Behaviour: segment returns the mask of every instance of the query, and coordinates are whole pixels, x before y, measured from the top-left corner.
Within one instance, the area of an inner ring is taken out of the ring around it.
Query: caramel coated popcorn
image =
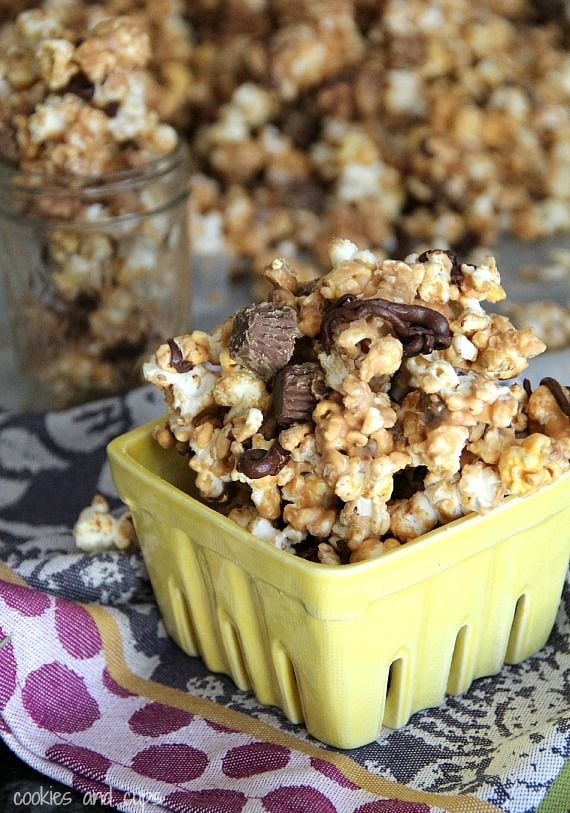
[[[516,303],[506,304],[503,310],[518,327],[531,326],[535,332],[546,345],[549,350],[558,350],[570,346],[570,303],[566,305],[556,302],[540,300],[528,303]]]
[[[103,111],[121,110],[107,122],[91,112],[89,125],[73,136],[73,146],[56,149],[53,160],[96,169],[114,160],[113,140],[126,144],[132,131],[142,149],[162,149],[171,132],[157,126],[153,116],[186,132],[194,160],[191,230],[196,253],[231,255],[236,267],[259,271],[276,254],[307,261],[315,268],[326,268],[328,242],[341,233],[376,252],[393,250],[396,244],[488,245],[505,230],[530,240],[570,229],[570,96],[567,15],[543,10],[544,3],[452,0],[388,0],[379,4],[349,0],[246,1],[110,0],[86,3],[46,0],[39,7],[23,12],[17,22],[5,24],[1,33],[0,88],[10,89],[2,103],[25,118],[45,93],[45,83],[55,94],[70,86],[87,95],[96,83],[93,105]],[[73,113],[47,108],[29,133],[24,119],[21,145],[11,124],[0,131],[3,153],[46,151],[34,140]],[[93,130],[111,134],[110,145],[84,155]],[[133,74],[128,83],[107,75],[120,69]],[[94,26],[103,26],[88,42],[77,42]],[[38,46],[33,53],[14,44],[24,41]],[[34,2],[13,2],[13,13]],[[146,110],[140,104],[143,83],[148,103]],[[131,162],[143,156],[125,147]],[[128,105],[122,100],[130,82]]]
[[[122,512],[120,516],[116,517],[111,514],[109,505],[102,495],[97,495],[92,499],[92,504],[81,511],[73,529],[73,535],[75,543],[78,549],[87,553],[94,553],[116,549],[125,550],[136,545],[136,534],[130,513],[126,511]]]
[[[345,239],[330,244],[331,271],[308,286],[300,283],[293,265],[278,257],[264,271],[273,288],[267,302],[242,309],[210,335],[198,331],[177,337],[160,346],[144,368],[145,378],[164,392],[169,418],[154,433],[158,443],[188,456],[201,497],[215,507],[232,502],[239,487],[239,506],[230,508],[229,517],[270,544],[313,561],[335,566],[383,556],[434,528],[473,512],[484,513],[500,505],[507,495],[524,496],[553,481],[570,468],[570,390],[552,379],[544,379],[536,390],[513,381],[545,347],[530,328],[517,331],[506,317],[487,313],[482,305],[505,296],[494,259],[489,256],[476,265],[460,261],[451,251],[435,250],[407,256],[404,261],[383,260]]]
[[[492,243],[504,231],[530,240],[570,229],[569,103],[567,21],[562,13],[545,13],[541,3],[455,0],[391,0],[374,4],[353,0],[280,2],[276,0],[251,5],[237,0],[220,8],[219,2],[193,4],[188,16],[194,39],[187,61],[193,77],[185,110],[192,119],[190,137],[200,176],[213,184],[216,193],[207,200],[194,197],[192,228],[197,244],[206,224],[212,239],[199,245],[213,253],[228,253],[257,271],[275,253],[299,260],[307,255],[317,267],[326,268],[328,242],[341,233],[376,252],[393,250],[395,244],[461,246]],[[243,115],[245,98],[256,116]]]
[[[148,106],[146,71],[152,54],[148,32],[133,19],[126,16],[107,16],[91,25],[87,13],[78,9],[74,17],[65,5],[60,8],[47,7],[22,12],[2,34],[5,44],[0,61],[0,72],[4,80],[0,88],[0,119],[5,130],[13,134],[16,155],[11,156],[22,170],[53,176],[60,172],[70,175],[93,176],[125,170],[135,163],[140,164],[172,151],[176,145],[175,131],[160,122],[157,112]]]

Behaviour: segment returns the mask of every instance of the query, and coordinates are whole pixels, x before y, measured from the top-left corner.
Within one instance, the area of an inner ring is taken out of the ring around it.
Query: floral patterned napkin
[[[162,405],[154,391],[143,387],[123,398],[109,399],[65,412],[28,415],[0,412],[0,736],[17,755],[42,773],[81,791],[86,806],[97,800],[124,811],[180,811],[184,813],[314,813],[487,813],[569,813],[570,805],[570,590],[566,589],[554,630],[545,649],[521,665],[505,667],[498,676],[477,680],[463,697],[450,697],[442,707],[417,713],[400,731],[384,730],[376,742],[348,753],[329,748],[312,739],[302,727],[289,724],[278,710],[261,706],[250,693],[239,692],[227,677],[208,672],[199,660],[185,656],[165,634],[139,554],[114,552],[86,555],[75,550],[70,530],[78,514],[97,491],[119,507],[105,458],[105,444],[115,436],[161,413]]]

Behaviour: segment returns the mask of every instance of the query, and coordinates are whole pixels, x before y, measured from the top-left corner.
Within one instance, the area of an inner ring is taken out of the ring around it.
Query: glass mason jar
[[[0,163],[0,257],[16,355],[23,378],[24,408],[61,408],[126,390],[142,383],[141,366],[148,354],[160,343],[188,328],[191,274],[188,240],[188,151],[181,142],[171,154],[129,170],[94,178],[54,177],[25,172]]]

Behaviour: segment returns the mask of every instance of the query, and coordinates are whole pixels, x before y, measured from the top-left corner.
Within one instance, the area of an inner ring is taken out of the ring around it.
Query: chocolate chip
[[[325,313],[321,328],[321,339],[326,350],[333,345],[333,330],[338,324],[372,316],[377,316],[389,322],[392,326],[396,335],[403,345],[403,354],[406,358],[421,354],[428,354],[435,350],[450,347],[452,336],[447,319],[437,311],[420,305],[406,305],[382,299],[357,300],[353,295],[343,295]]]
[[[530,380],[526,377],[523,381],[523,387],[526,394],[529,399],[532,394],[532,388]]]
[[[440,419],[446,411],[446,406],[444,401],[436,394],[429,395],[426,393],[422,392],[418,403],[418,407],[422,413],[423,423],[428,424]]]
[[[115,101],[110,102],[102,108],[104,113],[110,118],[114,118],[119,110],[119,102]]]
[[[323,372],[318,363],[308,363],[300,364],[291,364],[282,369],[275,377],[273,393],[273,408],[278,424],[286,427],[299,422],[303,422],[310,419],[317,402],[326,393],[326,386]]]
[[[408,499],[418,492],[424,490],[424,480],[428,470],[426,466],[417,466],[415,467],[407,467],[394,474],[393,479],[393,489],[391,499]]]
[[[170,363],[178,373],[186,373],[193,369],[194,366],[191,362],[184,360],[181,349],[177,342],[173,339],[168,339],[167,342],[171,352],[171,358]]]
[[[540,385],[546,386],[548,388],[562,412],[567,416],[570,417],[570,398],[561,384],[556,379],[549,377],[545,377],[540,381]]]
[[[261,449],[250,449],[246,450],[237,463],[237,470],[250,479],[258,479],[268,476],[275,476],[283,467],[287,463],[289,455],[276,440],[269,450]]]
[[[294,554],[299,557],[305,559],[306,561],[319,562],[318,553],[318,545],[322,540],[309,537],[308,538],[294,545]]]
[[[461,263],[454,251],[443,249],[431,249],[420,254],[417,259],[421,263],[429,262],[433,253],[440,252],[446,254],[452,263],[452,268],[450,274],[450,279],[452,283],[458,285],[462,281],[463,277],[461,269]]]
[[[252,305],[238,312],[234,319],[229,345],[229,350],[231,358],[267,381],[287,363],[293,354],[297,329],[296,315],[294,310],[287,306],[267,302],[257,305]]]
[[[214,427],[219,428],[223,427],[223,422],[225,411],[223,407],[210,405],[202,410],[192,419],[192,424],[195,428],[207,422],[211,423]]]
[[[95,86],[82,71],[73,76],[65,88],[63,88],[62,93],[71,93],[89,102],[93,97],[95,92]]]
[[[335,542],[336,551],[340,558],[342,564],[348,564],[350,561],[350,557],[352,552],[348,546],[348,542],[345,540],[339,540]]]

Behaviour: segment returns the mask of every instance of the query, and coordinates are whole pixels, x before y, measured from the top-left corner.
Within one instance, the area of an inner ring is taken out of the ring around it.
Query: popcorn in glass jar
[[[0,94],[0,193],[0,224],[3,246],[2,262],[15,348],[32,389],[34,407],[61,407],[128,389],[141,382],[140,366],[151,347],[184,324],[189,312],[190,266],[187,236],[188,152],[171,126],[164,124],[146,102],[147,66],[150,56],[148,34],[127,16],[101,20],[82,36],[43,9],[21,13],[15,25],[16,37],[1,59],[6,86]]]

